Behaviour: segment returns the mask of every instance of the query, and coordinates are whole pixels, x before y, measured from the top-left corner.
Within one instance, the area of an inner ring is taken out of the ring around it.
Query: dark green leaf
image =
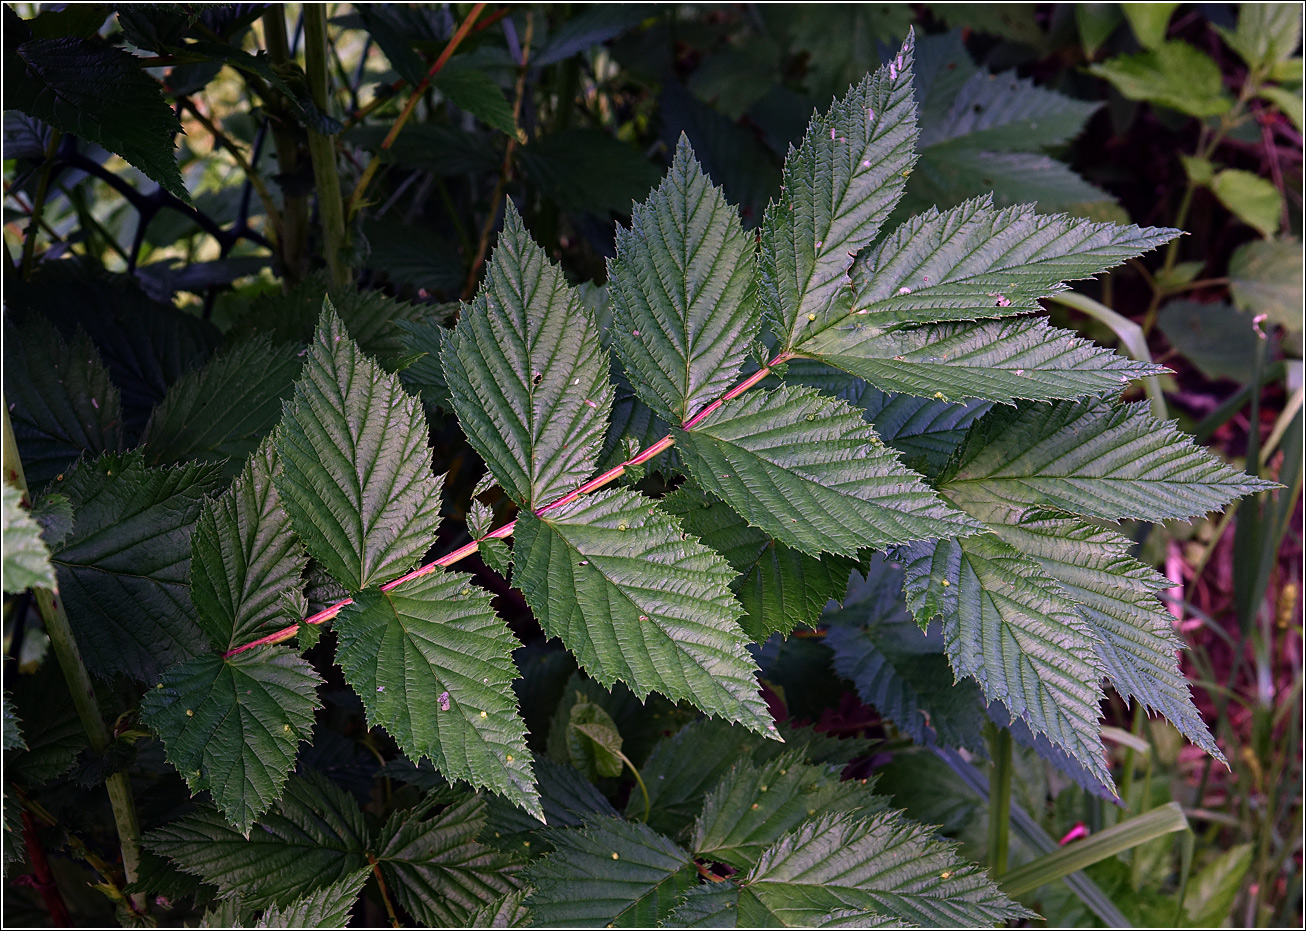
[[[512,109],[499,86],[485,74],[469,67],[461,67],[452,62],[435,76],[432,83],[449,102],[473,115],[483,123],[512,137],[516,137],[517,129]]]
[[[548,200],[569,211],[596,214],[605,219],[611,213],[628,214],[634,202],[645,195],[658,180],[660,172],[638,149],[599,129],[577,128],[548,133],[518,149],[518,164],[524,176]]]
[[[624,763],[620,756],[622,739],[613,720],[601,706],[588,702],[579,701],[570,709],[567,731],[567,749],[571,764],[592,781],[600,777],[619,777],[624,769]]]
[[[350,912],[360,893],[364,884],[372,874],[370,869],[361,869],[350,877],[317,890],[282,907],[274,905],[267,909],[254,927],[259,928],[343,928],[348,924]]]

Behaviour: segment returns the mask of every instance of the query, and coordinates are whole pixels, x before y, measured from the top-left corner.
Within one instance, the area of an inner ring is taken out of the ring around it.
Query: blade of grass
[[[1049,296],[1047,299],[1083,313],[1106,325],[1114,332],[1129,355],[1137,361],[1153,362],[1143,329],[1137,324],[1101,303],[1078,293],[1068,291]],[[1143,386],[1151,404],[1153,414],[1159,420],[1169,420],[1168,410],[1158,377],[1149,376],[1142,379]]]

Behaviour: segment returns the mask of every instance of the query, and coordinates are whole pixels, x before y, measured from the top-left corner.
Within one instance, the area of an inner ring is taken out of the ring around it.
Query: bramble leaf
[[[640,495],[626,490],[604,490],[538,516],[522,513],[516,532],[516,581],[548,636],[559,636],[591,675],[606,686],[624,680],[640,699],[655,690],[674,700],[687,700],[706,711],[763,733],[775,731],[755,681],[756,667],[744,648],[746,639],[737,622],[740,611],[729,589],[731,574],[724,559],[692,539],[682,539],[681,526]]]
[[[266,909],[254,928],[344,928],[348,923],[350,912],[360,893],[365,882],[371,875],[371,869],[361,869],[350,877],[317,890],[282,907],[274,905]]]
[[[453,406],[470,443],[483,458],[506,493],[521,505],[537,508],[562,496],[592,474],[602,444],[614,392],[608,380],[608,363],[593,322],[575,290],[568,286],[559,267],[549,262],[543,250],[532,241],[514,207],[507,208],[504,229],[487,268],[485,281],[472,304],[466,308],[455,329],[444,336],[441,359]]]
[[[668,175],[646,201],[634,208],[631,228],[617,227],[617,257],[609,262],[609,292],[613,301],[613,342],[637,395],[665,421],[680,424],[726,391],[737,376],[762,320],[753,293],[755,238],[743,230],[737,210],[727,202],[720,188],[714,187],[695,158],[687,138],[682,133]]]
[[[522,889],[490,901],[483,905],[467,919],[467,927],[476,928],[523,928],[531,926],[530,913],[524,902],[529,890]]]
[[[525,741],[525,729],[510,682],[518,675],[510,654],[519,644],[490,606],[490,595],[473,584],[470,575],[437,570],[385,591],[370,589],[357,594],[333,622],[339,638],[337,658],[347,680],[363,701],[370,726],[383,726],[412,760],[429,757],[443,775],[495,791],[538,817],[542,812]]]
[[[222,813],[235,828],[248,837],[252,825],[280,795],[302,741],[310,739],[317,707],[316,690],[321,680],[308,663],[283,647],[268,647],[226,658],[210,653],[168,669],[158,687],[147,692],[141,704],[142,721],[163,739],[167,758],[186,781],[192,793],[208,790]]]
[[[18,489],[6,482],[3,486],[3,584],[5,593],[17,593],[33,587],[58,588],[48,549],[41,537],[41,528],[21,504],[22,496]],[[6,702],[6,721],[9,707]]]
[[[689,431],[674,431],[692,475],[703,488],[725,501],[751,524],[789,546],[812,555],[827,552],[851,556],[866,547],[972,532],[978,525],[944,504],[916,473],[902,466],[855,409],[805,388],[783,387],[770,392],[757,392],[728,402]]]
[[[427,425],[419,403],[404,392],[397,378],[363,355],[327,302],[302,375],[275,435],[281,468],[273,480],[293,527],[311,555],[352,592],[394,578],[413,566],[431,546],[439,519],[441,480],[433,476]]]

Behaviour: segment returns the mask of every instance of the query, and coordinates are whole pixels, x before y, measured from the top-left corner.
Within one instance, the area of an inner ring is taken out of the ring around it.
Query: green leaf
[[[1003,541],[1035,560],[1057,583],[1095,634],[1097,654],[1116,692],[1164,716],[1188,739],[1223,763],[1224,757],[1191,698],[1189,683],[1181,672],[1175,654],[1184,644],[1173,632],[1171,616],[1162,607],[1156,596],[1173,585],[1168,579],[1127,555],[1132,542],[1116,533],[1081,521],[1036,515],[1016,523],[995,524],[992,529]]]
[[[737,210],[728,203],[720,188],[714,187],[695,158],[687,138],[681,134],[669,174],[647,200],[634,208],[631,228],[617,227],[617,257],[611,261],[609,275],[615,347],[639,397],[667,422],[682,424],[729,388],[737,376],[761,322],[753,292],[755,237],[743,231]]]
[[[875,71],[833,106],[825,116],[814,116],[800,145],[787,157],[781,193],[767,208],[762,227],[759,291],[782,350],[802,339],[809,314],[824,314],[848,299],[848,272],[853,256],[871,242],[901,196],[907,175],[915,160],[916,124],[912,85],[913,40],[910,36],[895,60]]]
[[[747,758],[739,760],[707,796],[693,830],[690,846],[696,857],[727,864],[739,870],[748,870],[755,865],[765,849],[808,818],[834,811],[860,811],[864,814],[883,808],[883,801],[872,795],[858,780],[840,781],[841,766],[806,764],[800,751],[792,751],[758,766]]]
[[[3,749],[7,751],[14,749],[27,750],[27,745],[24,739],[19,718],[10,700],[10,695],[6,692],[3,696]]]
[[[328,302],[306,360],[305,369],[275,435],[281,469],[273,478],[292,525],[311,555],[352,592],[389,580],[411,568],[431,546],[439,519],[441,480],[433,476],[427,425],[418,402],[403,391],[398,380],[360,352]]]
[[[1257,95],[1270,102],[1289,119],[1300,134],[1306,124],[1306,107],[1300,87],[1295,91],[1285,88],[1271,85],[1258,88]]]
[[[452,411],[448,384],[445,380],[440,356],[443,340],[449,331],[435,320],[418,322],[401,321],[397,324],[402,333],[401,340],[405,353],[419,357],[399,373],[401,381],[407,390],[413,393],[419,393],[427,406]]]
[[[1065,164],[1048,155],[1036,152],[975,150],[967,147],[964,138],[955,142],[943,143],[923,150],[910,179],[907,192],[897,211],[899,216],[922,212],[932,207],[951,207],[977,196],[991,196],[997,206],[1006,208],[1014,205],[1035,204],[1040,212],[1072,211],[1083,215],[1087,205],[1115,205],[1110,195],[1086,181]]]
[[[592,319],[560,270],[530,238],[514,208],[508,208],[503,232],[487,268],[485,280],[474,302],[464,310],[456,328],[444,338],[441,357],[452,403],[469,441],[486,462],[506,492],[523,507],[537,508],[562,496],[592,474],[603,439],[613,394],[608,378],[608,364]]]
[[[660,507],[680,521],[686,531],[726,558],[738,574],[730,586],[746,612],[740,622],[749,639],[762,643],[773,631],[786,635],[800,624],[815,627],[828,600],[841,598],[855,561],[835,555],[812,556],[792,548],[751,526],[723,503],[688,482],[660,501]]]
[[[1284,209],[1283,196],[1273,183],[1251,172],[1235,169],[1225,169],[1216,174],[1211,185],[1212,190],[1223,205],[1239,219],[1256,229],[1264,238],[1272,237],[1279,229]]]
[[[1303,326],[1303,255],[1300,243],[1288,239],[1252,241],[1241,246],[1230,257],[1229,270],[1231,298],[1237,308],[1255,314],[1266,313],[1273,322],[1300,333]]]
[[[1085,57],[1091,60],[1110,37],[1120,23],[1122,18],[1118,4],[1098,2],[1099,3],[1077,3],[1074,8],[1076,24]]]
[[[364,868],[344,880],[317,890],[282,907],[274,905],[267,909],[254,927],[259,928],[342,928],[347,926],[351,911],[366,881],[371,875],[371,870]]]
[[[88,739],[58,664],[46,662],[32,675],[18,676],[13,684],[12,704],[17,716],[23,723],[26,749],[20,752],[5,754],[5,779],[27,786],[38,786],[66,773],[75,765],[79,756],[88,749]]]
[[[625,766],[621,756],[622,738],[610,715],[599,705],[586,701],[579,701],[570,708],[566,739],[568,754],[572,766],[593,782],[601,777],[615,778],[620,776]]]
[[[252,824],[278,799],[302,741],[311,739],[319,677],[307,663],[284,647],[267,647],[226,658],[210,654],[168,669],[157,687],[147,692],[141,706],[142,721],[162,738],[167,758],[187,782],[192,794],[208,789],[221,812],[235,828],[248,837]]]
[[[1037,299],[1066,290],[1065,281],[1088,278],[1175,238],[1181,231],[1097,223],[1064,215],[1039,216],[1029,204],[997,211],[986,196],[941,213],[933,209],[910,220],[855,262],[851,272],[855,292],[853,307],[842,316],[816,320],[805,331],[813,335],[845,319],[884,329],[906,325],[1010,316],[1042,310]],[[807,340],[798,343],[801,352]]]
[[[124,673],[140,681],[156,681],[163,668],[194,656],[204,642],[188,592],[190,569],[190,535],[204,498],[218,483],[220,466],[200,464],[166,468],[147,468],[139,451],[84,461],[57,487],[72,503],[77,519],[72,535],[52,551],[61,595],[88,668],[101,678]]]
[[[1222,115],[1230,109],[1232,102],[1224,90],[1220,67],[1206,54],[1183,41],[1163,41],[1153,49],[1132,55],[1120,56],[1089,66],[1090,72],[1109,81],[1126,98],[1161,105],[1198,118]]]
[[[950,474],[941,477],[937,487],[960,507],[992,524],[1036,509],[1052,509],[1105,520],[1138,519],[1142,520],[1187,519],[1221,509],[1238,497],[1275,487],[1273,483],[1234,470],[1197,445],[1172,422],[1159,422],[1152,416],[1145,402],[1117,405],[1101,398],[995,410],[978,422]]]
[[[907,604],[923,629],[936,617],[941,618],[948,657],[957,676],[972,676],[981,686],[988,701],[1001,700],[1009,710],[1085,766],[1103,785],[1113,784],[1104,760],[1099,733],[1102,669],[1095,652],[1095,636],[1056,583],[1036,563],[989,533],[961,539],[921,543],[898,549],[896,556],[905,566]]]
[[[1235,900],[1242,888],[1244,878],[1254,863],[1255,847],[1252,843],[1242,843],[1223,851],[1191,879],[1184,902],[1184,915],[1189,925],[1196,927],[1210,927],[1222,923],[1229,916]]]
[[[468,917],[484,903],[519,889],[518,868],[507,856],[476,841],[486,824],[486,801],[474,796],[426,820],[420,811],[402,810],[395,812],[381,830],[375,856],[388,887],[398,904],[421,924],[433,927],[464,927]]]
[[[29,588],[39,587],[56,590],[57,584],[48,549],[41,537],[41,528],[21,505],[22,494],[14,487],[4,482],[2,491],[3,497],[3,588],[6,593],[17,593]]]
[[[1268,68],[1291,57],[1300,45],[1302,30],[1302,12],[1294,4],[1272,3],[1244,3],[1239,5],[1237,28],[1230,30],[1219,26],[1215,27],[1233,50],[1253,69]]]
[[[337,659],[348,681],[363,701],[369,725],[384,727],[413,761],[429,756],[443,775],[497,792],[534,814],[541,814],[522,722],[510,683],[518,674],[510,653],[519,644],[490,606],[490,595],[472,584],[472,576],[438,569],[387,591],[370,589],[354,595],[354,603],[342,609],[333,626],[338,635]]]
[[[482,72],[452,62],[435,75],[431,82],[450,103],[474,116],[488,126],[516,139],[517,129],[512,110],[502,90],[492,79]]]
[[[1259,344],[1263,338],[1250,314],[1237,311],[1227,303],[1202,303],[1176,299],[1166,304],[1157,317],[1157,325],[1173,348],[1185,357],[1208,379],[1228,378],[1244,384],[1253,381]]]
[[[4,344],[4,390],[27,481],[34,490],[49,481],[85,452],[94,455],[121,450],[123,443],[123,424],[120,397],[93,343],[84,331],[78,330],[70,345],[46,319],[38,316],[22,326],[6,326]]]
[[[775,729],[755,682],[756,666],[745,650],[746,638],[737,623],[740,611],[728,587],[732,576],[724,559],[691,538],[683,539],[680,525],[640,495],[626,490],[605,490],[537,516],[524,512],[518,519],[515,550],[517,583],[548,636],[559,636],[594,679],[609,687],[618,680],[626,682],[641,700],[654,689],[675,701],[686,700],[704,710],[764,734]]]
[[[640,149],[599,128],[580,127],[547,133],[531,141],[517,150],[517,163],[523,175],[545,199],[570,212],[595,214],[606,221],[612,213],[629,214],[633,202],[645,196],[660,177],[660,169],[652,164]]]
[[[1140,44],[1146,49],[1154,49],[1164,43],[1168,25],[1173,14],[1180,4],[1176,3],[1163,2],[1161,3],[1121,3],[1120,7]]]
[[[954,844],[938,840],[927,829],[906,820],[898,812],[885,812],[867,818],[844,812],[818,815],[771,846],[732,892],[721,891],[720,908],[737,896],[737,926],[809,925],[882,926],[877,918],[924,926],[970,926],[999,924],[1031,915],[1000,892],[981,868],[957,859]]]
[[[657,927],[670,913],[677,897],[697,881],[697,872],[691,855],[646,825],[596,817],[588,820],[583,828],[561,830],[548,834],[556,850],[531,866],[526,875],[534,889],[526,899],[535,923],[554,927]]]
[[[1055,329],[1035,317],[965,323],[947,323],[882,332],[879,328],[858,323],[828,328],[804,345],[802,353],[862,378],[882,390],[948,401],[983,399],[1009,403],[1016,399],[1072,398],[1118,391],[1131,380],[1167,371],[1155,365],[1133,361],[1081,339],[1067,331]]]
[[[304,575],[308,562],[303,547],[293,533],[272,478],[279,467],[276,448],[270,437],[258,446],[226,493],[205,502],[191,538],[191,599],[198,612],[200,625],[214,646],[222,651],[287,625],[307,613],[298,609],[291,615],[285,598],[303,606]]]
[[[152,463],[158,464],[188,460],[212,454],[239,459],[248,455],[280,418],[283,400],[289,396],[303,363],[298,346],[273,344],[264,335],[235,345],[214,355],[203,367],[189,372],[171,386],[160,405],[152,412],[141,440]]]
[[[974,523],[943,504],[917,474],[902,466],[854,408],[806,388],[782,387],[770,392],[759,391],[726,403],[691,430],[674,432],[693,478],[708,491],[722,499],[755,526],[789,546],[815,556],[822,551],[851,556],[861,549],[891,543],[969,532]]]
[[[184,202],[191,203],[175,159],[173,138],[181,129],[180,121],[163,96],[161,85],[144,71],[138,59],[123,50],[90,38],[29,39],[7,56],[4,70],[5,106],[45,121],[58,131],[71,133],[116,153]]]
[[[1011,71],[992,74],[977,70],[962,85],[945,113],[939,119],[923,122],[918,143],[922,150],[963,140],[966,148],[980,150],[1033,151],[1067,143],[1079,135],[1088,119],[1103,105],[1075,99],[1041,87]]]
[[[480,907],[467,920],[467,926],[473,928],[524,928],[530,926],[530,910],[523,904],[529,891],[522,889],[490,901]]]
[[[262,817],[248,838],[229,825],[220,813],[206,805],[181,819],[147,833],[142,840],[144,848],[173,860],[181,869],[217,886],[224,895],[238,894],[248,908],[261,908],[276,904],[284,906],[315,891],[343,881],[367,866],[367,832],[363,814],[352,797],[319,774],[312,771],[291,778],[275,811]]]

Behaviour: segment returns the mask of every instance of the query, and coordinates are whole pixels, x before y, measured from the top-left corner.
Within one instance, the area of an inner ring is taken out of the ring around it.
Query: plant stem
[[[294,183],[290,182],[282,186],[282,218],[278,247],[284,276],[291,284],[300,281],[308,272],[308,207],[306,195],[293,193]],[[281,177],[291,179],[298,173],[301,152],[294,121],[285,111],[288,107],[283,100],[281,112],[271,114],[271,124]],[[273,68],[292,62],[283,9],[280,5],[271,5],[263,16],[265,41]]]
[[[309,128],[307,132],[317,191],[320,217],[324,232],[326,260],[333,286],[341,287],[349,283],[351,271],[343,259],[347,241],[345,215],[337,166],[334,136],[321,134]],[[324,4],[305,4],[303,8],[305,35],[306,71],[313,102],[325,115],[330,113],[330,62]]]
[[[35,588],[33,593],[50,642],[62,670],[79,717],[87,734],[92,752],[102,755],[113,741],[100,711],[92,682],[73,635],[63,603],[55,592],[45,588]],[[120,842],[125,878],[129,885],[138,877],[140,859],[140,828],[129,778],[125,771],[110,775],[106,783]],[[0,396],[0,414],[3,418],[3,463],[5,481],[17,488],[29,506],[31,501],[7,406]],[[133,909],[143,916],[145,909],[145,896],[137,892],[130,899]]]
[[[1008,857],[1012,767],[1012,737],[1006,728],[992,727],[990,731],[990,751],[992,758],[992,770],[988,816],[988,865],[991,874],[996,880],[1006,873]]]
[[[383,903],[393,928],[401,928],[402,924],[399,919],[390,898],[384,878],[379,866],[379,862],[373,855],[369,854],[368,859],[377,882]]]
[[[52,130],[51,137],[46,149],[45,156],[32,206],[31,215],[22,247],[21,270],[24,280],[30,280],[34,265],[36,241],[54,164],[54,158],[62,135],[59,131]]]
[[[645,806],[643,822],[647,823],[651,813],[651,809],[650,798],[645,784],[639,771],[628,757],[621,750],[615,750],[614,752],[624,763],[630,770],[634,776],[643,796]]]

